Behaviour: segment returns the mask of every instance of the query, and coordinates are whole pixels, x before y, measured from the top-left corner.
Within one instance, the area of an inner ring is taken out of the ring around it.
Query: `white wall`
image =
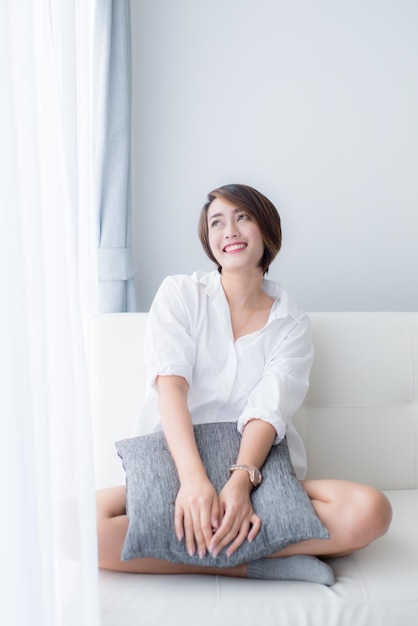
[[[398,0],[132,0],[133,103],[133,166],[134,250],[141,271],[136,283],[140,310],[147,310],[157,287],[165,275],[214,268],[201,251],[196,232],[197,216],[209,190],[224,183],[239,182],[253,185],[273,200],[281,214],[284,234],[283,247],[268,276],[283,283],[306,310],[418,310],[418,36],[418,1]]]

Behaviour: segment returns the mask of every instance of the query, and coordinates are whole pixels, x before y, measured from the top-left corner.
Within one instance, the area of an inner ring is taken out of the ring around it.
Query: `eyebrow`
[[[218,217],[222,217],[225,215],[222,213],[218,212],[209,217],[208,216],[208,221]],[[236,208],[235,208],[233,212],[234,214],[239,213],[244,211],[238,207]]]

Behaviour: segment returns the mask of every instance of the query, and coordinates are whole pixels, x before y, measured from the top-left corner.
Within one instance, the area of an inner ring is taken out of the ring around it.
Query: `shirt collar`
[[[278,282],[263,278],[262,287],[265,293],[276,300],[272,308],[270,319],[278,319],[287,317],[289,315],[297,321],[300,321],[302,317],[301,311],[285,289]],[[210,298],[217,296],[224,295],[221,283],[221,275],[216,269],[215,271],[205,274],[200,277],[200,281],[206,285],[206,291]]]
[[[298,322],[301,318],[301,312],[296,304],[287,291],[281,284],[264,278],[262,286],[265,293],[276,300],[271,312],[270,319],[278,319],[286,317],[289,315]]]

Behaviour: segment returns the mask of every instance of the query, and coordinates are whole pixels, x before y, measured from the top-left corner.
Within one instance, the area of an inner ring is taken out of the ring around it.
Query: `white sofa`
[[[315,313],[311,316],[316,354],[311,377],[311,386],[304,405],[294,419],[305,443],[309,462],[308,476],[350,479],[370,484],[384,490],[392,502],[394,514],[390,532],[370,546],[350,556],[331,561],[338,582],[332,587],[300,582],[276,582],[201,576],[153,576],[100,571],[100,582],[102,626],[142,626],[166,624],[177,626],[194,623],[200,626],[377,626],[418,626],[418,313]],[[124,482],[121,463],[115,452],[114,441],[129,436],[143,393],[144,369],[142,358],[142,347],[145,313],[100,315],[91,319],[89,328],[91,387],[94,430],[97,488]]]

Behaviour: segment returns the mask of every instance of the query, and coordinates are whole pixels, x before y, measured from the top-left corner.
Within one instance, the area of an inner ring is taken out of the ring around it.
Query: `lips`
[[[246,245],[248,244],[241,242],[237,243],[229,244],[223,248],[223,251],[227,253],[236,252],[244,249],[248,246]]]

